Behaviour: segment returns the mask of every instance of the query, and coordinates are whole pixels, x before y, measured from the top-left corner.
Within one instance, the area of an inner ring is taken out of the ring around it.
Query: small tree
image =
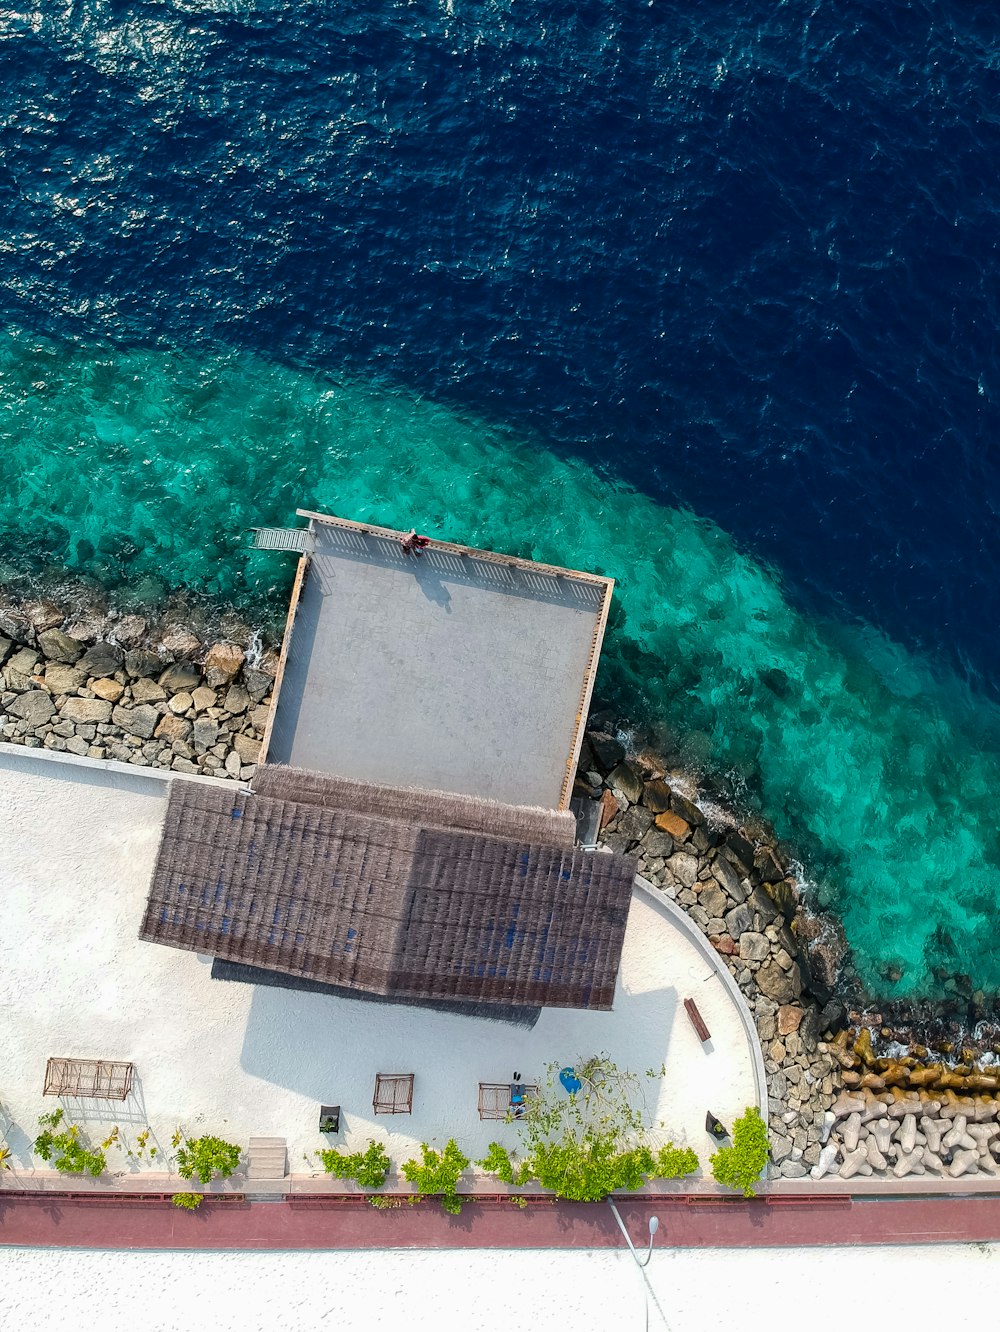
[[[754,1197],[755,1186],[767,1162],[769,1147],[767,1128],[756,1107],[747,1107],[743,1115],[734,1122],[732,1145],[720,1148],[710,1159],[713,1177],[721,1184],[741,1191],[745,1197]]]
[[[197,1176],[201,1183],[208,1184],[215,1174],[225,1179],[231,1176],[239,1164],[241,1151],[239,1147],[214,1136],[207,1135],[196,1139],[186,1139],[177,1149],[178,1174],[187,1181]]]
[[[561,1197],[576,1201],[599,1201],[618,1189],[637,1189],[649,1178],[677,1178],[697,1170],[698,1158],[691,1149],[651,1145],[643,1084],[637,1076],[619,1068],[604,1054],[581,1062],[573,1071],[582,1087],[569,1095],[557,1084],[558,1066],[554,1064],[548,1068],[546,1084],[538,1096],[528,1099],[518,1124],[526,1139],[523,1153],[516,1161],[501,1144],[491,1143],[487,1156],[476,1164],[510,1185],[523,1185],[532,1179]],[[662,1075],[651,1070],[646,1077],[656,1079]]]
[[[457,1192],[458,1179],[470,1162],[458,1147],[454,1139],[450,1139],[441,1153],[425,1144],[421,1144],[421,1160],[410,1159],[402,1164],[401,1172],[408,1181],[416,1186],[418,1193],[417,1201],[430,1196],[440,1196],[443,1210],[448,1213],[457,1215],[461,1212],[463,1203]]]
[[[365,1189],[378,1189],[383,1186],[390,1167],[390,1160],[382,1145],[372,1140],[365,1152],[346,1153],[335,1149],[322,1150],[319,1154],[327,1173],[336,1178],[346,1178],[353,1179]]]
[[[106,1158],[103,1150],[91,1148],[77,1125],[69,1125],[60,1131],[65,1111],[60,1107],[51,1113],[40,1117],[39,1124],[43,1130],[35,1140],[34,1151],[45,1161],[52,1161],[57,1171],[72,1174],[88,1174],[98,1177],[106,1167]]]

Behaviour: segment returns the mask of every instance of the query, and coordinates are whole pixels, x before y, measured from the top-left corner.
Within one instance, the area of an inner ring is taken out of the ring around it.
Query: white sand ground
[[[473,1160],[494,1137],[516,1146],[518,1128],[477,1119],[478,1081],[507,1082],[515,1069],[533,1081],[551,1060],[563,1065],[602,1050],[634,1072],[667,1065],[655,1116],[668,1124],[669,1136],[707,1156],[706,1109],[729,1121],[755,1100],[750,1046],[731,998],[707,961],[656,906],[641,898],[633,900],[614,1012],[547,1010],[532,1031],[470,1018],[210,980],[210,959],[137,940],[165,802],[165,783],[137,771],[100,770],[8,749],[0,754],[0,1103],[13,1123],[8,1139],[18,1174],[29,1169],[38,1116],[57,1103],[41,1094],[49,1055],[132,1060],[138,1070],[134,1095],[124,1103],[65,1100],[69,1116],[101,1135],[101,1126],[117,1123],[129,1134],[150,1125],[162,1149],[179,1125],[190,1135],[213,1132],[244,1145],[252,1134],[287,1138],[290,1173],[308,1172],[303,1155],[324,1145],[317,1132],[320,1103],[343,1105],[343,1143],[363,1145],[371,1135],[384,1140],[398,1162],[421,1140],[441,1145],[453,1135]],[[413,1116],[373,1117],[370,1100],[377,1071],[416,1074]],[[694,996],[715,1038],[704,1049],[690,1027],[681,1003]],[[137,1170],[112,1151],[111,1170]]]
[[[574,1328],[587,1332],[640,1332],[647,1327],[644,1288],[631,1258],[623,1251],[407,1251],[255,1254],[237,1253],[112,1253],[69,1250],[0,1249],[0,1324],[6,1328],[51,1332],[184,1332],[210,1328],[214,1332],[376,1332],[381,1329],[433,1327],[441,1332],[507,1332]],[[984,1245],[796,1250],[657,1250],[647,1270],[657,1301],[650,1301],[648,1328],[676,1332],[714,1332],[718,1329],[771,1332],[802,1326],[812,1332],[841,1332],[858,1306],[891,1312],[894,1327],[953,1326],[957,1311],[973,1324],[993,1311],[1000,1286],[1000,1245]]]

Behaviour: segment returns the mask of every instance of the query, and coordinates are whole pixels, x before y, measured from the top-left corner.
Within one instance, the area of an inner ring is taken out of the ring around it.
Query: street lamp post
[[[646,1301],[646,1325],[648,1329],[648,1300],[651,1295],[665,1327],[668,1326],[666,1318],[648,1278],[645,1269],[650,1260],[653,1248],[654,1238],[659,1228],[659,1218],[654,1215],[649,1218],[648,1224],[649,1236],[648,1247],[644,1258],[640,1259],[623,1220],[613,1200],[609,1197],[608,1202],[619,1228],[623,1235],[632,1257],[636,1264],[645,1287]]]

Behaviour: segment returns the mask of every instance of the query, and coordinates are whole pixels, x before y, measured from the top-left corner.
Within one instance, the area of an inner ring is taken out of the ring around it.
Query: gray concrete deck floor
[[[419,559],[404,552],[396,540],[355,528],[315,524],[316,546],[300,597],[271,733],[268,761],[382,783],[460,792],[514,804],[559,805],[604,604],[605,584],[431,546]]]

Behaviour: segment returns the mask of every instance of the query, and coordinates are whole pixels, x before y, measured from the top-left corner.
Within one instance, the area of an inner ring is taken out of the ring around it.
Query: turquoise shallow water
[[[818,897],[842,916],[863,979],[877,992],[902,996],[935,993],[934,965],[967,972],[982,989],[1000,990],[1000,954],[991,929],[1000,893],[1000,841],[995,816],[1000,770],[997,712],[872,631],[806,618],[790,605],[772,573],[740,552],[724,532],[687,511],[666,508],[541,446],[434,404],[372,385],[345,383],[228,351],[206,360],[160,349],[115,352],[10,335],[0,346],[0,426],[6,463],[0,502],[0,558],[18,570],[69,569],[97,576],[145,601],[183,584],[261,614],[280,615],[291,579],[288,559],[249,551],[251,525],[293,523],[295,507],[314,507],[545,560],[611,574],[620,581],[598,689],[641,718],[678,734],[691,760],[727,775],[796,847],[816,881]],[[889,986],[882,974],[892,964],[903,968],[903,981]]]

